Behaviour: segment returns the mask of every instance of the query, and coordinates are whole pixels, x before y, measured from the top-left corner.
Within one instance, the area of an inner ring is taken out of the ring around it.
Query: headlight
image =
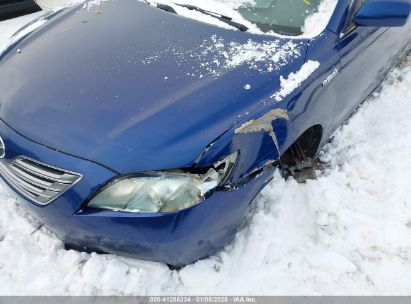
[[[235,153],[217,163],[204,174],[194,174],[170,172],[154,172],[143,174],[139,176],[129,177],[116,181],[112,184],[100,192],[88,203],[88,207],[93,208],[106,209],[120,211],[145,213],[166,212],[173,212],[193,206],[204,200],[210,192],[225,181],[230,173],[237,157],[237,153]]]

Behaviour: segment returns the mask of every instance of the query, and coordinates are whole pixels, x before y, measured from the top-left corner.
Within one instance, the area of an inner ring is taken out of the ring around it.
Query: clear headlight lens
[[[154,173],[149,173],[143,176],[125,178],[114,183],[110,186],[99,193],[89,202],[88,207],[95,208],[131,212],[149,213],[158,212],[172,212],[180,210],[196,205],[205,199],[207,194],[223,182],[229,174],[236,159],[237,153],[234,153],[208,170],[206,174],[195,174],[164,172]]]

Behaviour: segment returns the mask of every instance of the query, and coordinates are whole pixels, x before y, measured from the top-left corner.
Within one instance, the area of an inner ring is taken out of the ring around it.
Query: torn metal
[[[272,139],[274,143],[278,153],[280,156],[280,151],[278,142],[277,137],[273,129],[272,123],[276,120],[281,119],[285,120],[289,120],[288,111],[280,108],[272,110],[260,118],[251,120],[245,123],[234,131],[237,134],[242,134],[262,132],[267,132]]]

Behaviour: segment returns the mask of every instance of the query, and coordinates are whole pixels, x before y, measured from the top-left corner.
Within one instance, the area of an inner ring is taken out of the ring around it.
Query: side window
[[[353,2],[352,6],[350,10],[350,13],[344,33],[347,33],[354,29],[356,26],[354,20],[354,18],[357,13],[365,2],[367,0],[353,0]]]

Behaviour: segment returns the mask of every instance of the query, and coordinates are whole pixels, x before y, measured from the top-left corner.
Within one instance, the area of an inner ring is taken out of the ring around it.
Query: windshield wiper
[[[153,3],[153,5],[158,8],[168,12],[176,14],[176,12],[170,5],[159,3]],[[152,1],[151,3],[149,0],[141,0],[145,3],[149,5],[152,5]]]
[[[248,27],[242,24],[235,21],[233,21],[231,17],[210,11],[193,5],[186,4],[182,4],[172,3],[175,5],[186,8],[190,10],[194,10],[206,15],[211,16],[227,24],[240,30],[241,31],[248,31]],[[156,3],[155,6],[160,9],[173,13],[177,13],[172,6],[165,4],[160,3]],[[143,1],[148,4],[152,4],[147,0],[143,0]]]
[[[213,17],[227,24],[240,30],[241,31],[248,31],[248,27],[240,23],[233,21],[231,17],[227,16],[217,13],[192,5],[186,4],[180,4],[174,3],[174,5],[177,5],[188,9],[191,10],[197,11],[206,15],[212,16]]]
[[[156,5],[157,9],[158,8],[166,11],[172,13],[176,14],[176,12],[170,5],[158,3]]]

